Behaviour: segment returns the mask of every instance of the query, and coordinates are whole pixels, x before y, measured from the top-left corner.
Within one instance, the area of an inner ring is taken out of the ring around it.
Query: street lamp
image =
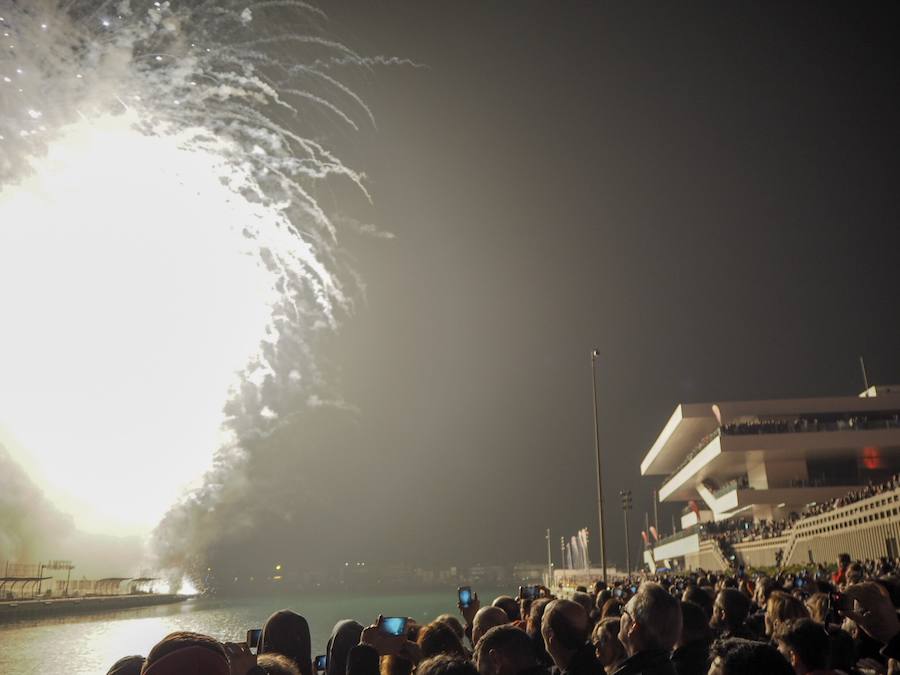
[[[598,349],[594,348],[591,352],[591,369],[593,400],[593,416],[597,477],[597,494],[599,529],[602,574],[603,582],[607,583],[607,571],[605,537],[605,531],[603,511],[602,475],[599,438],[597,391],[596,364],[600,354]]]
[[[550,534],[551,534],[550,528],[547,528],[546,532],[547,552],[548,557],[547,570],[547,580],[546,587],[552,587],[553,577],[552,569],[553,565],[552,561],[551,544]]]
[[[626,563],[627,572],[630,576],[631,571],[630,554],[629,529],[628,522],[628,512],[632,507],[632,494],[630,490],[619,491],[622,502],[622,507],[624,515],[625,529]]]

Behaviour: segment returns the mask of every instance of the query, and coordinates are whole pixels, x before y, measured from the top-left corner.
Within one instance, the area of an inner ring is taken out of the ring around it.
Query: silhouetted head
[[[435,621],[425,626],[420,632],[417,641],[422,651],[422,657],[427,659],[440,654],[455,655],[465,657],[465,651],[459,638],[450,626],[440,621]]]
[[[269,675],[300,675],[300,671],[291,659],[283,655],[272,653],[259,655],[257,658],[257,664]]]
[[[590,625],[588,615],[582,605],[569,600],[560,599],[551,602],[545,609],[542,621],[542,634],[547,652],[560,670],[566,670],[572,658],[577,651],[586,644],[589,635]]]
[[[360,638],[363,628],[358,622],[351,620],[344,620],[335,624],[326,647],[327,662],[326,675],[345,675],[347,669],[346,665],[349,652],[352,647],[359,643]]]
[[[719,592],[714,603],[712,619],[710,623],[713,627],[722,630],[735,630],[742,626],[747,619],[751,606],[751,602],[749,598],[737,589],[725,588]]]
[[[457,656],[444,655],[440,655],[425,660],[420,663],[416,671],[417,675],[478,675],[478,671],[472,662],[465,658]]]
[[[594,609],[594,602],[590,595],[584,592],[575,592],[572,596],[571,600],[581,605],[582,605],[589,617]]]
[[[808,618],[788,621],[781,624],[775,632],[774,640],[778,650],[792,666],[796,673],[805,673],[820,670],[825,670],[829,664],[830,642],[829,636],[824,627]]]
[[[461,641],[465,636],[465,630],[458,618],[450,614],[442,614],[435,619],[444,623],[451,627]]]
[[[518,621],[520,618],[520,611],[518,601],[510,596],[503,595],[494,599],[492,606],[501,608],[506,612],[509,621]]]
[[[680,647],[693,642],[703,641],[708,643],[711,639],[711,633],[708,620],[706,614],[702,608],[690,602],[681,602],[682,624],[682,629],[681,634],[676,644]]]
[[[718,641],[711,647],[710,654],[712,661],[708,675],[795,675],[794,670],[777,649],[769,644],[738,638],[731,638],[726,640]]]
[[[595,649],[595,656],[600,663],[608,672],[612,672],[613,668],[626,659],[628,655],[618,637],[620,622],[619,618],[610,617],[599,621],[594,628],[591,640]]]
[[[281,610],[271,615],[263,627],[259,642],[258,654],[276,653],[286,656],[292,660],[300,670],[302,675],[312,675],[311,650],[311,643],[309,627],[305,618],[290,610]]]
[[[504,610],[498,607],[488,606],[478,610],[473,620],[472,633],[472,643],[476,645],[478,641],[487,631],[496,626],[503,625],[510,622],[508,616]]]
[[[701,607],[707,615],[707,622],[711,619],[713,612],[713,597],[710,592],[706,590],[709,586],[690,585],[683,592],[681,600],[684,602],[691,602]]]
[[[201,634],[189,632],[176,632],[168,635],[153,647],[147,657],[142,671],[143,675],[230,675],[229,661],[223,645],[211,637]]]
[[[605,602],[600,611],[600,619],[615,617],[620,617],[625,603],[617,598],[611,598]]]
[[[671,651],[681,635],[682,623],[681,603],[657,583],[644,583],[626,605],[621,617],[619,638],[629,654],[633,655],[643,651],[661,649],[667,651]]]
[[[143,666],[145,661],[144,657],[135,655],[121,658],[108,670],[107,675],[140,675]]]
[[[541,623],[546,606],[552,601],[548,598],[538,598],[532,602],[527,620],[526,631],[533,640],[541,636]]]
[[[492,628],[483,635],[475,650],[474,659],[480,675],[515,675],[521,671],[536,667],[538,663],[534,652],[532,640],[522,630],[511,625],[505,625]]]
[[[779,591],[774,591],[769,597],[766,607],[765,623],[767,636],[771,636],[779,628],[781,624],[793,619],[808,618],[809,612],[800,600],[789,594]]]

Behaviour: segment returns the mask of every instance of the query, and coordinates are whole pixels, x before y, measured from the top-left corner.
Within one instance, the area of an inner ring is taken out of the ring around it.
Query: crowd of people
[[[731,518],[726,520],[705,522],[694,526],[704,538],[709,538],[718,541],[722,547],[727,548],[741,542],[774,538],[784,535],[802,518],[818,515],[900,488],[900,474],[895,474],[887,480],[880,483],[872,483],[850,491],[840,497],[808,507],[801,513],[792,512],[787,517],[778,519],[762,519],[756,520],[740,518]]]
[[[900,488],[900,474],[894,474],[891,478],[883,482],[875,484],[870,483],[860,488],[852,490],[842,496],[829,501],[823,502],[807,508],[802,512],[802,517],[806,517],[823,513],[872,497]]]
[[[747,519],[729,519],[722,521],[715,521],[704,523],[700,526],[701,532],[713,538],[725,540],[732,544],[748,541],[772,538],[780,536],[793,525],[794,520],[788,519],[774,519],[770,520],[762,519],[755,521]]]
[[[889,429],[900,427],[900,413],[892,413],[880,415],[847,415],[836,417],[822,417],[808,416],[796,417],[789,420],[781,419],[762,419],[725,423],[707,434],[686,454],[684,458],[669,475],[667,480],[675,475],[715,438],[721,434],[726,436],[833,431],[843,431]]]
[[[794,433],[828,431],[859,430],[894,428],[900,426],[900,415],[895,413],[884,415],[847,415],[836,417],[801,416],[790,419],[765,419],[722,424],[721,433],[728,435],[739,435],[777,433]]]
[[[122,658],[107,675],[419,675],[734,675],[886,674],[900,672],[900,578],[888,560],[862,564],[843,553],[833,574],[821,567],[797,574],[751,575],[744,572],[646,575],[605,583],[601,581],[555,597],[547,587],[520,587],[518,597],[502,595],[483,607],[474,592],[469,602],[457,605],[459,615],[443,614],[424,626],[409,619],[380,617],[368,628],[351,619],[337,623],[327,644],[324,664],[313,658],[308,621],[295,611],[281,610],[268,619],[256,643],[223,643],[202,634],[181,632],[165,636],[147,655]]]

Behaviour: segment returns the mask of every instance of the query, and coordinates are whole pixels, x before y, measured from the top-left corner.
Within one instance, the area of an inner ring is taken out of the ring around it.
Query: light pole
[[[599,533],[602,574],[603,582],[607,583],[607,571],[605,537],[605,530],[603,512],[602,476],[599,437],[597,392],[596,371],[596,365],[600,354],[598,349],[594,348],[591,352],[591,368],[593,403],[593,418],[597,476],[597,490]]]
[[[551,541],[550,536],[551,532],[550,528],[547,528],[546,533],[547,550],[548,560],[548,565],[547,572],[548,574],[546,586],[549,588],[551,588],[553,584],[552,564]]]
[[[629,536],[628,513],[632,506],[632,494],[630,490],[625,490],[619,492],[622,502],[622,507],[624,516],[625,532],[626,560],[627,575],[631,573],[630,548]]]
[[[660,529],[658,507],[659,502],[657,490],[653,489],[653,498],[654,520],[654,526],[658,534]]]

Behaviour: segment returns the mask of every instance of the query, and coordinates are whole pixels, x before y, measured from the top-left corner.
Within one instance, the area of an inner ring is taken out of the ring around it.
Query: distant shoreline
[[[58,598],[0,601],[0,623],[14,622],[20,620],[39,620],[43,618],[54,618],[65,615],[87,614],[176,603],[185,601],[192,596],[172,594],[137,594],[135,595],[105,596],[70,598]]]

